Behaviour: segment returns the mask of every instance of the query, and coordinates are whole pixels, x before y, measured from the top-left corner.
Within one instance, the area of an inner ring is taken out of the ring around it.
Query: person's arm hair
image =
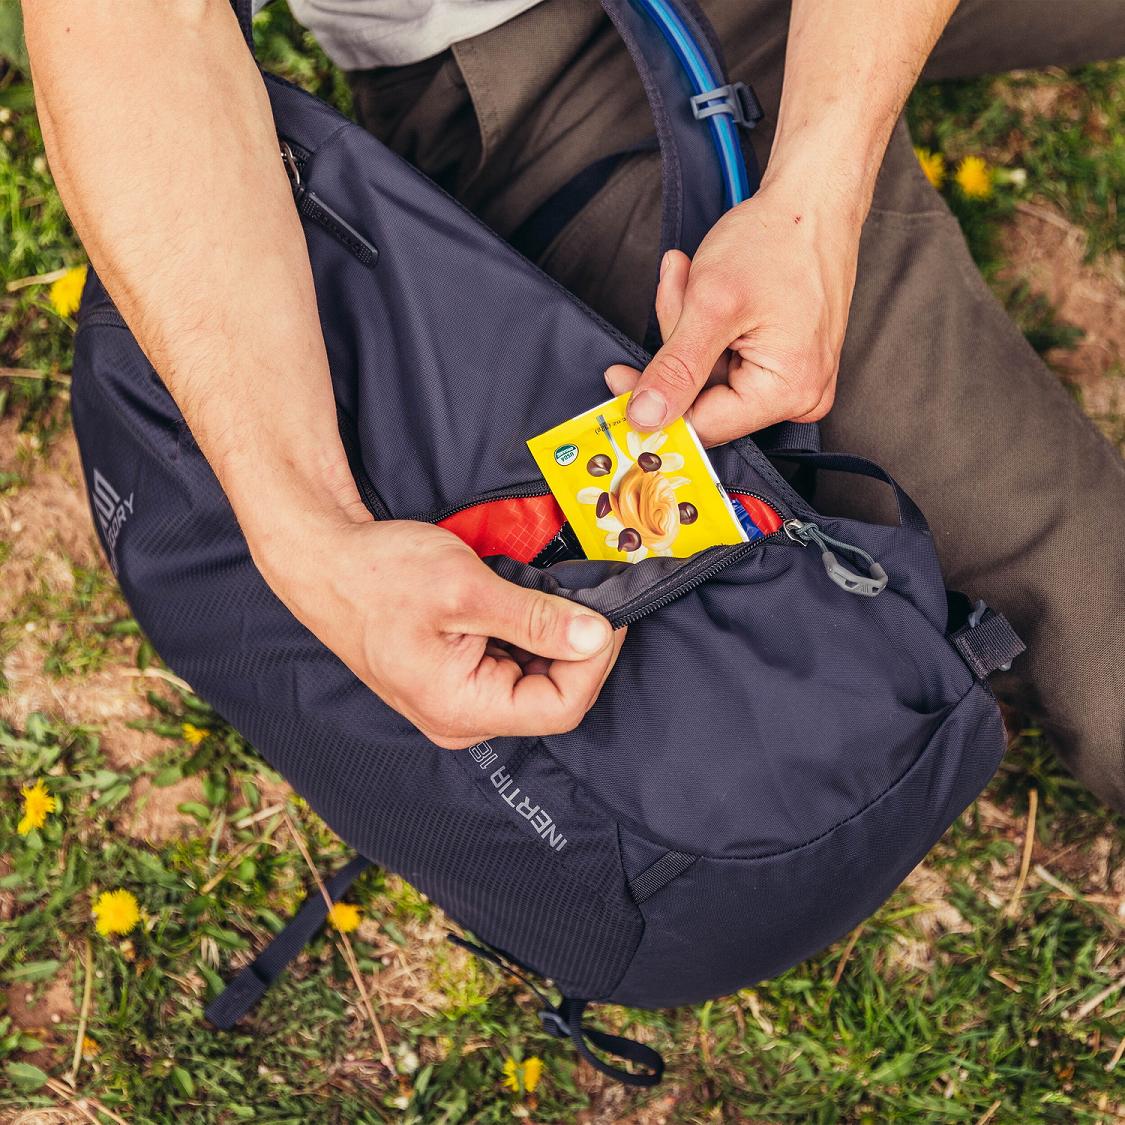
[[[107,290],[176,401],[257,546],[283,529],[254,523],[284,491],[287,506],[298,492],[312,519],[335,510],[361,519],[362,503],[344,465],[307,251],[280,156],[266,92],[229,4],[221,0],[106,0],[78,5],[64,0],[32,0],[25,4],[26,33],[44,138],[53,175],[72,221]],[[285,473],[263,473],[263,466],[286,465]]]
[[[26,0],[25,30],[48,159],[64,203],[104,285],[177,404],[232,503],[260,572],[291,610],[374,690],[442,745],[468,745],[492,734],[546,734],[575,725],[592,702],[620,646],[604,619],[571,603],[504,583],[456,538],[431,525],[373,522],[359,496],[341,444],[307,248],[281,159],[266,91],[227,0],[96,0]],[[516,660],[489,638],[517,645]]]
[[[730,440],[782,420],[816,421],[830,410],[854,283],[861,228],[870,207],[877,176],[893,127],[932,47],[955,8],[955,0],[793,0],[776,137],[758,194],[724,214],[690,260],[677,250],[665,256],[657,298],[657,311],[665,343],[642,374],[619,365],[605,375],[614,394],[633,389],[629,416],[641,429],[653,429],[687,412],[708,445]]]

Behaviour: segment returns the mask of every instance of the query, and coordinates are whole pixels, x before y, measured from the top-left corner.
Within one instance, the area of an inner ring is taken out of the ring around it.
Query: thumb
[[[715,365],[736,335],[724,321],[705,305],[707,298],[689,287],[684,297],[683,307],[675,326],[643,372],[630,399],[627,412],[629,420],[637,429],[648,431],[658,429],[682,416],[691,406],[706,383]]]
[[[612,641],[613,631],[608,621],[600,615],[564,598],[521,587],[488,571],[473,599],[473,610],[463,624],[466,631],[508,642],[532,654],[551,660],[585,660],[605,650]]]

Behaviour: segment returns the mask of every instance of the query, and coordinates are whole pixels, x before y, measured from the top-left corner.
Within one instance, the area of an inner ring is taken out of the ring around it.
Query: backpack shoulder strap
[[[293,918],[254,959],[231,980],[223,991],[205,1009],[204,1015],[217,1029],[228,1030],[254,1007],[266,991],[281,975],[326,921],[329,907],[318,888],[314,888]],[[371,861],[362,856],[356,856],[335,875],[325,882],[325,889],[333,903],[339,901],[363,871],[371,865]]]
[[[742,151],[737,126],[752,128],[762,116],[755,97],[744,83],[728,84],[715,44],[715,34],[699,8],[688,0],[602,0],[603,7],[621,36],[639,74],[653,116],[662,159],[662,209],[661,252],[677,247],[691,256],[706,233],[728,207],[754,194],[760,178],[752,151]]]

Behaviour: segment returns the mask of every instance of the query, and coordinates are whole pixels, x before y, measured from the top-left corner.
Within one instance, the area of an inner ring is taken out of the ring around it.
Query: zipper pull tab
[[[786,533],[792,540],[803,546],[813,543],[820,549],[822,561],[829,578],[847,592],[861,596],[875,597],[888,585],[888,576],[883,568],[870,554],[858,547],[833,538],[825,534],[816,524],[791,518],[782,525]],[[864,562],[868,573],[864,575],[855,572],[843,564],[833,551],[832,546]]]
[[[280,145],[281,157],[295,196],[299,197],[303,192],[299,167],[294,153],[288,142],[281,140]]]

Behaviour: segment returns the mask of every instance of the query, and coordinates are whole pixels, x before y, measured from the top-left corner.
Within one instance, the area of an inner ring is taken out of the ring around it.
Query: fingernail
[[[644,390],[630,397],[627,413],[630,421],[639,428],[646,430],[652,430],[660,427],[667,415],[667,405],[663,397],[658,393],[651,390]]]
[[[567,629],[567,640],[573,651],[581,655],[592,655],[600,651],[608,641],[608,623],[602,618],[588,614],[582,614],[572,618]]]
[[[661,259],[659,270],[659,278],[662,280],[667,269],[671,252],[672,251],[666,251]]]

